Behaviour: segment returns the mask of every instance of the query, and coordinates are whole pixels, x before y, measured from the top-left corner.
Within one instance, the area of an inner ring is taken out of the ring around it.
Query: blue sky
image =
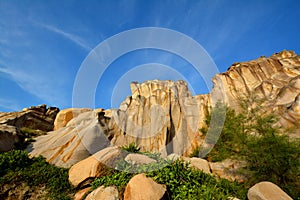
[[[177,31],[184,34],[198,42],[209,54],[217,66],[220,72],[224,72],[234,62],[251,60],[263,55],[267,56],[285,49],[293,50],[300,54],[300,1],[280,0],[261,0],[244,1],[240,0],[176,1],[152,0],[96,1],[46,0],[42,1],[34,0],[0,0],[0,111],[6,111],[21,110],[22,108],[45,103],[50,106],[56,106],[62,109],[72,107],[72,96],[74,83],[79,69],[84,60],[97,45],[109,38],[119,33],[136,28],[147,27],[161,27]],[[210,89],[187,61],[172,53],[154,49],[141,49],[121,56],[109,65],[98,84],[95,94],[95,107],[109,108],[116,107],[129,94],[129,82],[151,79],[186,79],[194,94],[207,93]]]

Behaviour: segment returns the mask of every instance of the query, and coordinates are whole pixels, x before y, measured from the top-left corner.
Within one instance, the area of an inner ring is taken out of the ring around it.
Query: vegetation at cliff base
[[[144,173],[158,183],[163,184],[167,186],[167,199],[209,199],[227,199],[230,197],[237,197],[241,199],[246,199],[247,190],[243,185],[223,179],[216,179],[216,177],[198,170],[188,167],[189,163],[187,163],[182,160],[173,161],[168,159],[161,158],[161,157],[158,153],[141,152],[139,147],[136,144],[132,143],[129,145],[123,146],[122,149],[131,152],[142,154],[154,159],[158,162],[153,163],[137,165],[129,163],[124,160],[119,161],[115,169],[110,171],[109,175],[97,178],[92,183],[92,190],[93,190],[102,185],[106,187],[109,186],[117,186],[120,196],[123,196],[126,186],[132,177],[140,173]]]
[[[45,190],[43,196],[38,198],[47,199],[71,199],[70,193],[72,195],[73,190],[68,180],[68,169],[60,168],[50,164],[46,162],[44,158],[40,156],[36,158],[29,158],[27,151],[17,150],[12,151],[3,153],[0,154],[0,199],[5,199],[10,191],[7,190],[16,188],[22,185],[24,189],[24,187],[28,186],[31,188],[36,188],[35,192],[38,190]],[[29,189],[25,195],[24,193],[24,198],[27,199],[32,196]]]
[[[292,197],[296,198],[300,196],[300,143],[299,139],[289,138],[287,132],[276,125],[277,120],[275,115],[264,111],[262,106],[263,100],[259,100],[254,97],[250,98],[244,99],[240,101],[242,110],[238,113],[232,109],[218,103],[214,111],[217,115],[225,113],[221,112],[226,108],[226,115],[224,125],[219,139],[206,158],[212,161],[220,161],[229,158],[247,161],[247,166],[244,172],[250,177],[246,184],[249,187],[261,181],[269,181],[275,183]],[[207,122],[209,124],[211,119],[209,115]],[[208,131],[203,129],[200,131]],[[201,155],[201,149],[199,155]]]
[[[152,171],[144,171],[147,175],[149,177],[153,178],[153,180],[160,184],[163,184],[167,186],[167,199],[195,199],[199,200],[214,199],[227,199],[230,197],[237,197],[241,199],[246,199],[246,195],[247,191],[243,185],[223,179],[218,180],[214,177],[201,171],[193,169],[188,167],[188,164],[180,160],[172,162],[169,160],[165,160],[165,164],[164,166]],[[142,171],[143,165],[134,173],[130,172],[132,170],[128,169],[123,171],[119,171],[115,170],[110,175],[98,178],[95,179],[92,184],[92,189],[96,189],[98,187],[102,185],[107,186],[111,186],[113,185],[118,187],[118,189],[122,196],[124,191],[127,184],[134,175],[144,172]],[[151,165],[156,165],[153,167],[157,167],[157,162],[152,164],[148,164],[148,170]]]

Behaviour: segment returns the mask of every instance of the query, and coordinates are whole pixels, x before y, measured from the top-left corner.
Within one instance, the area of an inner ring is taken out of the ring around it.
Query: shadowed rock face
[[[263,111],[275,113],[280,117],[280,123],[285,127],[296,127],[292,136],[299,137],[300,129],[296,129],[300,120],[300,57],[291,51],[284,51],[267,58],[262,57],[256,60],[234,64],[225,72],[217,75],[213,78],[214,86],[210,94],[192,96],[188,89],[187,84],[183,81],[163,81],[155,80],[142,83],[131,83],[132,96],[126,98],[119,109],[104,110],[100,109],[92,111],[84,110],[84,112],[78,111],[73,119],[63,123],[63,127],[37,139],[33,146],[32,155],[43,155],[54,164],[62,166],[69,166],[110,145],[122,146],[134,142],[141,147],[141,151],[150,151],[159,152],[163,155],[174,153],[181,155],[187,155],[197,146],[203,143],[204,137],[198,129],[204,126],[204,121],[215,103],[220,100],[236,110],[240,110],[239,99],[243,97],[254,96],[265,99],[263,106]]]
[[[42,105],[38,106],[34,106],[29,108],[22,109],[24,110],[17,112],[0,112],[0,152],[8,151],[13,149],[17,146],[23,145],[25,138],[29,137],[28,135],[24,135],[19,129],[25,128],[35,130],[42,132],[47,132],[52,130],[55,118],[59,110],[58,108],[52,107],[47,108],[46,105]]]
[[[24,127],[43,131],[49,131],[53,130],[53,126],[55,118],[60,109],[53,107],[51,107],[47,108],[46,105],[42,105],[38,106],[33,106],[29,108],[26,108],[21,111],[17,112],[0,112],[0,125],[5,125],[14,126],[20,129]]]

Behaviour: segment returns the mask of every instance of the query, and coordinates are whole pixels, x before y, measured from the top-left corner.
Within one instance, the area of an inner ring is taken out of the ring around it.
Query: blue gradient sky
[[[263,55],[267,56],[285,49],[293,50],[300,54],[300,1],[280,0],[261,0],[243,1],[239,0],[209,1],[173,1],[149,0],[99,1],[43,0],[45,1],[29,0],[16,1],[12,0],[0,0],[0,111],[9,111],[18,110],[32,105],[45,104],[62,108],[72,107],[72,94],[74,81],[82,62],[93,48],[106,39],[123,31],[141,27],[161,27],[178,31],[192,38],[202,45],[214,61],[220,72],[224,72],[234,62],[251,60]],[[101,107],[105,108],[116,107],[129,93],[129,81],[141,81],[152,78],[176,80],[185,77],[189,82],[195,94],[207,93],[209,89],[200,77],[196,76],[191,65],[184,60],[177,56],[170,53],[152,49],[145,49],[132,52],[120,57],[108,67],[100,81],[97,89],[95,107]],[[159,63],[163,66],[170,66],[150,70],[146,63]],[[143,66],[148,75],[142,76],[138,70]],[[120,79],[128,82],[115,87]],[[115,101],[111,102],[112,96]]]

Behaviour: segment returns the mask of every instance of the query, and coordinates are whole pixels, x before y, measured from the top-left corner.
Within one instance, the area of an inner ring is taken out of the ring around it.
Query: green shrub
[[[20,170],[29,166],[32,164],[32,160],[29,158],[27,152],[19,150],[13,150],[15,151],[5,152],[0,154],[0,176],[6,175],[5,174],[9,171],[20,171]]]
[[[300,197],[300,142],[291,140],[285,135],[279,135],[271,132],[270,130],[269,133],[264,135],[260,137],[251,137],[247,145],[248,149],[246,156],[246,158],[248,165],[247,167],[251,173],[251,179],[249,180],[249,184],[253,184],[257,182],[268,180],[278,185],[294,198]]]
[[[107,176],[99,177],[101,178],[96,178],[92,183],[92,190],[93,190],[102,185],[106,187],[109,186],[117,186],[119,193],[123,194],[126,186],[129,181],[129,180],[135,175],[126,171],[115,171],[115,172]]]
[[[121,149],[128,152],[134,153],[138,153],[140,150],[140,146],[139,148],[137,144],[133,142],[134,143],[130,143],[129,145],[122,146]]]
[[[99,178],[96,178],[92,184],[92,189],[95,189],[101,185],[108,186],[112,185],[117,186],[119,191],[122,195],[129,180],[135,175],[146,171],[147,176],[153,178],[157,182],[161,184],[166,184],[170,200],[171,199],[225,199],[229,197],[237,197],[241,199],[246,199],[246,190],[243,186],[236,183],[232,183],[226,180],[221,179],[219,180],[212,176],[196,170],[189,168],[187,164],[182,161],[176,161],[171,164],[169,160],[165,160],[160,163],[154,163],[147,165],[145,165],[135,168],[134,174],[129,172],[133,169],[129,167],[137,167],[133,166],[127,165],[128,168],[123,171],[114,171],[111,175]],[[144,168],[145,166],[152,167],[152,169],[156,167],[156,170],[150,170]]]
[[[0,166],[1,172],[0,183],[1,185],[18,183],[18,184],[23,182],[32,187],[41,187],[45,186],[47,191],[49,192],[49,197],[53,199],[70,199],[69,195],[74,191],[68,181],[68,169],[60,168],[50,164],[46,162],[44,158],[40,157],[29,159],[27,152],[19,150],[12,151],[0,154]]]
[[[238,184],[234,181],[233,183],[223,179],[218,180],[214,177],[201,171],[188,168],[188,164],[180,160],[178,160],[164,167],[157,171],[148,172],[147,176],[151,177],[158,183],[166,185],[171,199],[222,199],[228,199],[228,197],[237,197],[241,199],[246,199],[246,190],[243,186]]]
[[[206,158],[212,161],[221,161],[227,158],[234,158],[238,157],[243,149],[246,142],[247,136],[245,133],[245,126],[244,126],[246,119],[243,114],[238,114],[232,109],[221,104],[217,104],[217,105],[214,109],[214,117],[215,119],[219,118],[223,118],[225,115],[225,119],[224,124],[219,122],[213,124],[210,128],[211,133],[207,135],[206,142],[210,144],[215,144],[213,149],[209,153]],[[211,114],[206,121],[206,122],[209,127],[211,120]],[[222,133],[220,135],[212,133],[217,132],[217,131]],[[200,149],[200,155],[202,155],[201,151],[206,151]],[[212,138],[217,137],[219,138]]]
[[[233,110],[229,108],[226,108],[226,118],[219,139],[212,150],[207,156],[207,158],[213,161],[220,161],[229,158],[234,158],[247,161],[246,173],[252,176],[247,183],[248,187],[260,181],[270,181],[278,185],[294,198],[300,196],[300,144],[299,140],[292,140],[287,135],[280,127],[276,127],[277,118],[274,115],[264,111],[262,106],[263,100],[259,100],[254,97],[250,97],[247,99],[241,100],[241,107],[244,109],[238,114]],[[220,106],[215,109],[215,112],[221,114],[225,107],[226,106]],[[207,122],[211,120],[209,115]]]
[[[197,146],[192,152],[192,153],[188,156],[192,158],[193,157],[199,157],[200,151],[201,151],[201,147],[199,146]]]

